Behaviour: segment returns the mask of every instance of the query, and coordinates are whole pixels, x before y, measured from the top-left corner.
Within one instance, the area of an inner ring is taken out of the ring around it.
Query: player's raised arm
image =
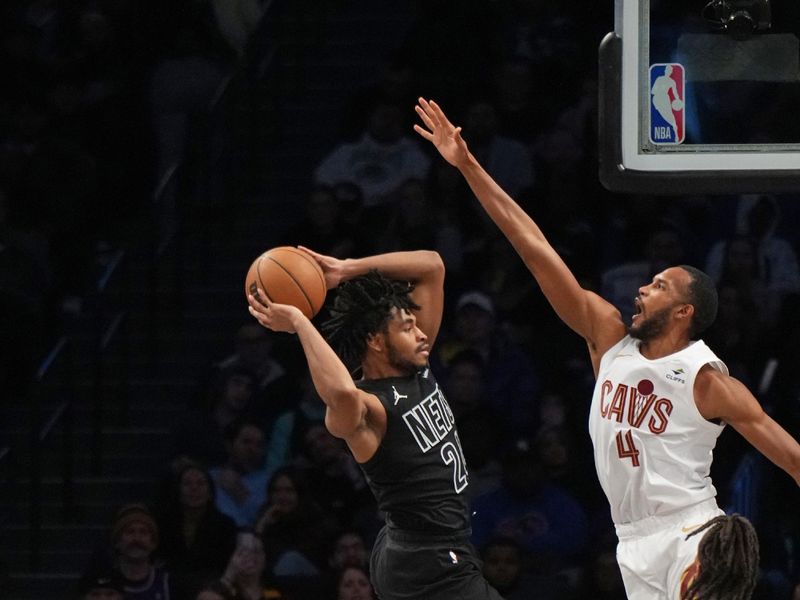
[[[425,125],[414,125],[416,132],[434,145],[443,157],[460,171],[485,210],[509,240],[537,281],[543,292],[561,319],[571,328],[587,340],[594,363],[611,346],[624,336],[625,330],[620,314],[612,305],[593,293],[583,289],[534,221],[488,174],[469,151],[460,133],[462,128],[452,125],[436,102],[420,98],[416,110]]]
[[[333,435],[345,439],[358,459],[360,454],[371,456],[380,441],[374,435],[370,437],[368,428],[364,426],[369,407],[378,401],[373,396],[358,389],[346,367],[309,319],[297,307],[270,302],[262,290],[258,290],[260,297],[265,298],[266,304],[261,304],[252,295],[248,296],[250,313],[264,326],[272,330],[297,334],[303,348],[313,383],[320,397],[326,405],[326,426]]]
[[[720,419],[729,424],[768,459],[786,472],[800,485],[800,444],[764,411],[758,401],[746,387],[736,379],[707,367],[698,374],[695,384],[695,396],[698,409],[706,419]]]
[[[445,270],[443,262],[439,254],[433,251],[423,250],[387,253],[360,258],[342,260],[318,254],[304,247],[300,248],[312,255],[323,269],[329,289],[336,287],[342,282],[376,269],[389,278],[409,282],[415,286],[411,296],[412,300],[421,307],[415,313],[418,327],[427,335],[429,345],[433,345],[441,325],[444,300],[444,284]]]

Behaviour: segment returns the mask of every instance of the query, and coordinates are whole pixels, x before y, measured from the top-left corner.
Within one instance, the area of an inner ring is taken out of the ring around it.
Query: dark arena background
[[[547,2],[543,0],[5,0],[0,8],[0,599],[75,600],[106,576],[132,519],[143,526],[151,578],[169,576],[170,599],[225,598],[201,587],[221,577],[236,549],[238,529],[256,528],[265,549],[263,598],[353,600],[334,579],[344,560],[362,565],[383,519],[348,451],[323,428],[324,406],[315,395],[296,337],[261,329],[248,313],[243,293],[244,275],[255,257],[275,245],[301,245],[337,258],[419,248],[437,249],[447,268],[444,324],[431,360],[455,415],[469,469],[469,500],[488,507],[472,523],[486,576],[509,599],[618,600],[626,597],[616,562],[614,526],[599,486],[586,425],[594,380],[584,342],[560,322],[510,245],[486,216],[456,170],[412,131],[419,96],[436,100],[459,126],[479,162],[532,215],[584,287],[610,299],[629,322],[637,289],[667,265],[689,264],[705,270],[717,283],[720,305],[716,322],[703,337],[781,426],[800,438],[800,164],[798,153],[798,10],[791,1],[733,0],[757,22],[724,29],[719,5],[704,14],[704,1],[619,0],[612,2]],[[755,599],[800,600],[800,505],[797,485],[728,427],[715,448],[712,473],[721,509],[748,517],[758,530],[761,566]],[[633,109],[651,101],[647,70],[621,71],[628,38],[600,52],[602,40],[621,27],[624,7],[631,1],[648,7],[652,64],[682,63],[681,98],[671,97],[676,123],[647,104],[649,123],[631,116],[633,157],[687,155],[663,139],[695,144],[698,154],[721,151],[700,173],[659,163],[631,171],[622,129],[627,76],[635,87]],[[709,38],[689,38],[675,31],[715,36],[710,43],[716,53],[780,33],[780,64],[721,72],[698,57]],[[273,524],[268,499],[280,481],[298,497],[290,518]],[[765,6],[771,8],[770,27],[763,26]]]

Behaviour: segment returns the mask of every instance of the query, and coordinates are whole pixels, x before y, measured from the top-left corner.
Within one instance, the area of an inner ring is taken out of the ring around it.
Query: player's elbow
[[[327,408],[325,418],[325,425],[332,435],[345,439],[352,435],[359,427],[363,419],[364,410],[356,388],[352,390],[342,390],[330,395],[326,400]]]
[[[437,251],[431,250],[421,250],[420,255],[421,261],[424,266],[425,272],[443,277],[444,276],[445,268],[444,262],[441,256]]]

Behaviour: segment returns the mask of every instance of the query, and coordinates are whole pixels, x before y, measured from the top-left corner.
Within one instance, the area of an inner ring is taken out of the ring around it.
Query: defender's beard
[[[632,323],[628,328],[628,334],[632,337],[646,342],[657,337],[664,332],[669,321],[670,316],[671,306],[660,310],[654,313],[649,317],[638,322],[635,326]]]

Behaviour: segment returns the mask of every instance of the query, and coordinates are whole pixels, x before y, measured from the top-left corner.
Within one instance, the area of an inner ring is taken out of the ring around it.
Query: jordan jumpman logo
[[[392,388],[394,396],[394,406],[395,404],[396,406],[400,399],[407,398],[408,398],[408,395],[403,395],[399,393],[395,387],[396,386],[392,386]]]

